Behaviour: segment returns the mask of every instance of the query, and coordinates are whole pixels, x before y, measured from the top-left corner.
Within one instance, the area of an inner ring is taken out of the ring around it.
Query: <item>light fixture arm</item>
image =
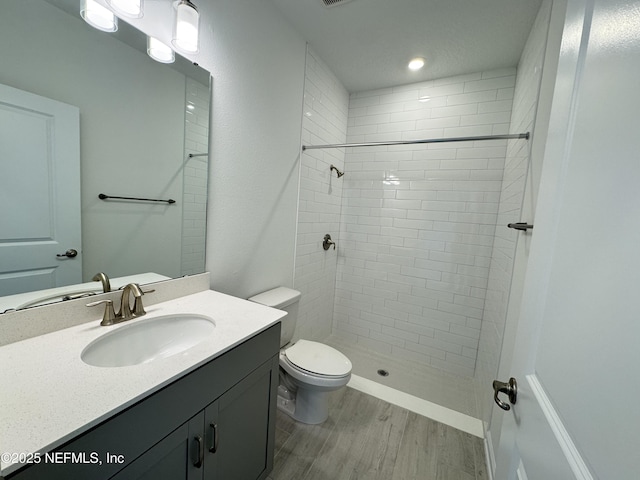
[[[189,0],[180,0],[177,6],[184,5],[188,6],[193,9],[197,12],[198,11],[197,7],[194,3]]]

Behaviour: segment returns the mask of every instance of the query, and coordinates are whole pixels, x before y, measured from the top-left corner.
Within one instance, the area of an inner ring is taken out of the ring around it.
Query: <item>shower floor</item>
[[[404,360],[400,361],[393,358],[370,350],[343,340],[337,336],[331,335],[324,342],[341,352],[349,358],[353,365],[352,373],[364,378],[469,416],[478,418],[473,382],[472,378],[455,375],[436,368]],[[381,376],[377,370],[384,370],[388,372],[388,376]]]

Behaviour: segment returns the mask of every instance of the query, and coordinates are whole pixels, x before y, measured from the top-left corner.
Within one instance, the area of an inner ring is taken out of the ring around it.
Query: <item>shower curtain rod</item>
[[[510,139],[530,139],[530,132],[525,133],[483,136],[465,137],[457,137],[433,139],[398,141],[375,142],[363,143],[331,144],[321,145],[303,145],[301,150],[313,149],[336,148],[358,147],[381,146],[406,145],[413,144],[443,143],[452,142],[475,141]]]

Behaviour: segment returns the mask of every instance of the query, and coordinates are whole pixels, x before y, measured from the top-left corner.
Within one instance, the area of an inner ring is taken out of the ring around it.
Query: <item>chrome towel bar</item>
[[[133,197],[116,196],[112,196],[101,193],[98,196],[99,199],[104,200],[112,199],[125,200],[139,201],[152,202],[162,202],[170,204],[176,203],[176,201],[172,199],[165,200],[161,199],[153,199]]]

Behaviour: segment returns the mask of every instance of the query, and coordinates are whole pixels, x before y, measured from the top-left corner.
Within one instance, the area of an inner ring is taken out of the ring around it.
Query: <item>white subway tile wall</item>
[[[344,150],[307,150],[301,154],[300,187],[294,287],[302,293],[295,338],[322,341],[331,334],[337,265],[337,254],[343,246],[339,237],[343,178],[338,179],[335,173],[329,170],[333,163],[339,170],[344,170]],[[317,55],[308,48],[306,59],[304,106],[302,121],[302,145],[345,143],[346,137],[349,96],[342,85]],[[337,244],[337,249],[323,250],[322,243],[325,234],[329,234]]]
[[[479,345],[476,373],[477,382],[482,388],[477,389],[477,401],[479,414],[482,420],[488,423],[493,406],[491,395],[487,395],[487,388],[495,377],[498,370],[503,341],[507,311],[510,293],[516,243],[520,234],[516,231],[503,228],[506,224],[523,220],[521,214],[530,155],[529,142],[509,141],[498,217],[498,222],[493,249]],[[511,133],[533,131],[543,65],[549,19],[551,12],[551,2],[545,1],[542,5],[528,39],[519,64],[513,107],[511,126]]]
[[[207,200],[207,185],[209,156],[188,158],[188,154],[198,154],[207,153],[209,148],[208,143],[210,99],[209,87],[187,77],[186,86],[186,103],[194,108],[186,108],[185,121],[185,147],[182,208],[183,212],[181,266],[181,275],[203,273],[205,266],[206,204]]]
[[[441,144],[351,148],[346,151],[342,181],[342,213],[340,227],[334,315],[334,335],[378,352],[467,376],[474,374],[501,191],[507,144],[506,140]],[[352,94],[350,99],[346,142],[366,142],[499,134],[508,133],[516,75],[514,68],[472,74],[398,87]],[[339,198],[327,205],[326,199],[306,194],[305,209],[314,211],[334,207],[339,214]],[[316,162],[339,162],[330,155],[342,155],[340,150],[318,152]],[[315,265],[315,269],[325,269],[324,265]],[[335,140],[317,143],[340,143]],[[523,147],[516,141],[515,148]]]

